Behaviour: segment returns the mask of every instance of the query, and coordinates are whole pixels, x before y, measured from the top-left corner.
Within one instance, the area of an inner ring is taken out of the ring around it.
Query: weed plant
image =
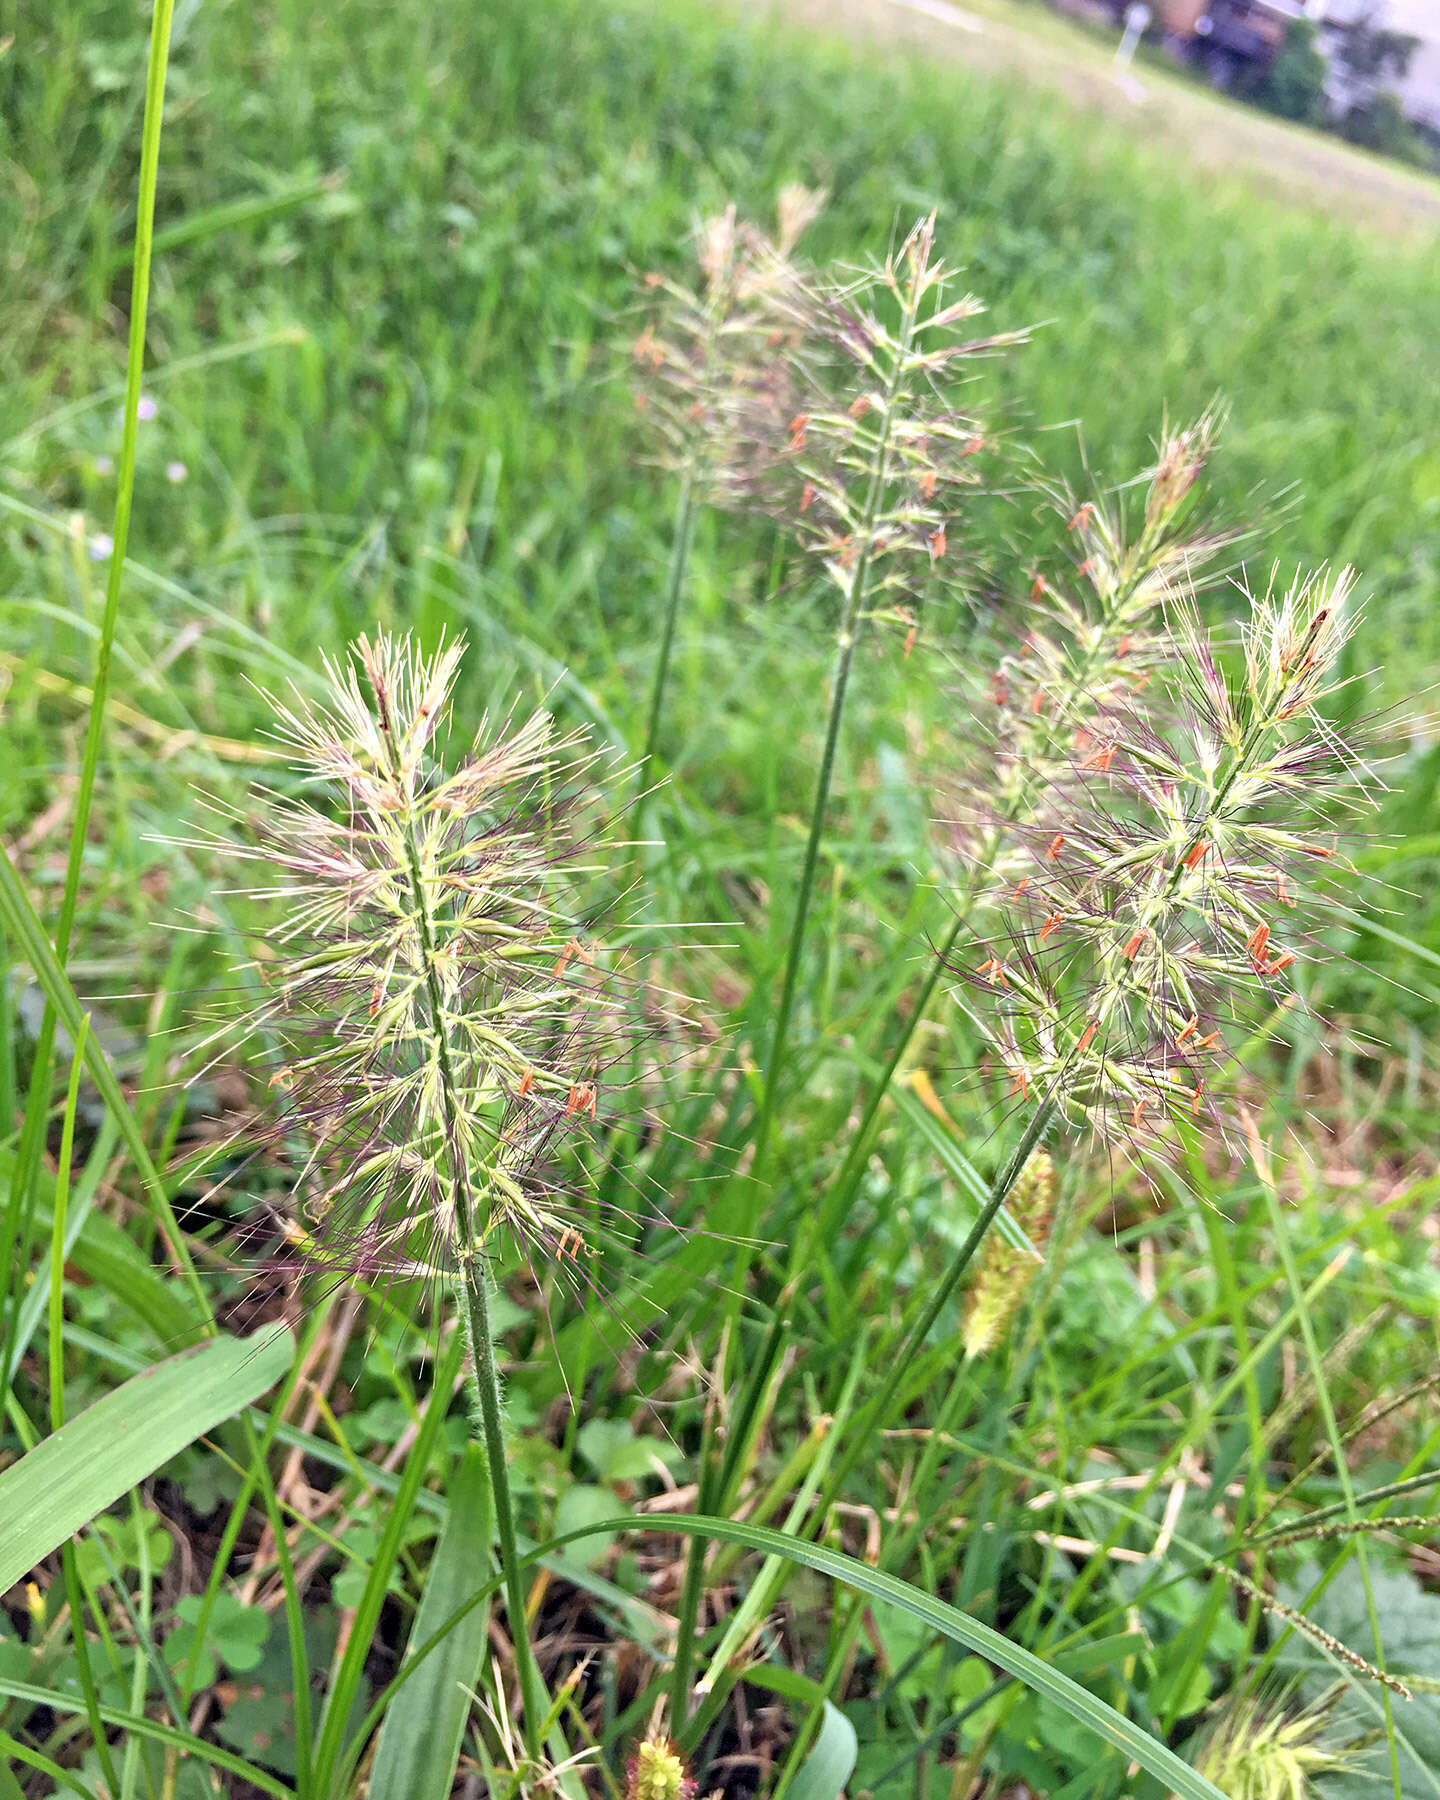
[[[1409,892],[1435,855],[1424,808],[1437,770],[1423,702],[1436,493],[1421,400],[1434,359],[1432,266],[1292,216],[1218,202],[1017,95],[980,90],[961,113],[934,77],[756,39],[707,15],[519,8],[408,18],[356,1],[342,33],[301,14],[154,8],[147,69],[127,21],[75,0],[0,61],[20,260],[5,351],[6,785],[0,870],[6,1429],[0,1452],[0,1745],[19,1793],[370,1795],[970,1793],[1425,1793],[1440,1755],[1434,1698],[1431,1136],[1434,917]],[[647,316],[622,351],[644,408],[601,378],[638,269]],[[957,261],[1004,336],[968,338]],[[128,310],[126,381],[115,385],[110,302]],[[233,154],[263,118],[266,166]]]

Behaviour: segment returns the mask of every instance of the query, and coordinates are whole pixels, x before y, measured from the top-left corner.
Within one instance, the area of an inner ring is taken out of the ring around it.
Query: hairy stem
[[[492,1489],[509,1624],[521,1689],[523,1734],[528,1759],[538,1761],[544,1711],[539,1673],[531,1646],[510,1489],[499,1378],[494,1355],[486,1264],[476,1240],[476,1206],[459,1127],[459,1105],[431,914],[412,817],[404,817],[403,835],[433,1036],[446,1133],[450,1146],[461,1305],[471,1353],[471,1376]],[[382,722],[396,780],[401,779],[400,759],[382,698]]]

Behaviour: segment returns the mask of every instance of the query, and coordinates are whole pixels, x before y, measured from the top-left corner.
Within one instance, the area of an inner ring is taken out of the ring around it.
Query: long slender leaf
[[[89,1035],[84,1046],[84,1062],[129,1151],[155,1211],[197,1305],[195,1335],[213,1322],[210,1307],[177,1223],[171,1203],[140,1130],[97,1035]],[[0,844],[0,920],[36,976],[51,1008],[74,1042],[79,1040],[84,1013],[71,983],[23,887],[4,846]]]
[[[0,1591],[10,1588],[76,1531],[196,1439],[249,1404],[270,1387],[290,1365],[295,1347],[289,1329],[276,1325],[243,1340],[223,1336],[171,1358],[134,1377],[78,1415],[0,1475]]]
[[[488,1635],[488,1608],[476,1608],[455,1626],[412,1684],[406,1687],[386,1714],[371,1775],[372,1793],[405,1795],[408,1800],[445,1800],[451,1792],[468,1714]],[[411,1633],[412,1646],[418,1647],[443,1625],[455,1602],[490,1570],[493,1527],[489,1482],[482,1452],[471,1444],[449,1486],[449,1512]]]

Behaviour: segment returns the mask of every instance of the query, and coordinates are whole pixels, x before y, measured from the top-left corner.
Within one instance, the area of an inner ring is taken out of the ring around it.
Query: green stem
[[[54,945],[57,960],[64,967],[72,935],[95,788],[133,498],[160,142],[174,0],[155,0],[151,29],[138,188],[125,394],[113,535],[88,719]],[[17,1245],[28,1247],[36,1176],[44,1143],[56,1029],[55,1009],[47,1002],[37,1039],[22,1134],[15,1161],[0,1267],[14,1267],[17,1281],[27,1255],[16,1255]]]
[[[542,1747],[540,1734],[546,1713],[531,1642],[508,1473],[500,1384],[494,1351],[487,1278],[481,1256],[473,1253],[462,1259],[460,1287],[485,1451],[493,1495],[508,1615],[520,1681],[523,1713],[522,1726],[528,1759],[537,1764]]]
[[[833,668],[831,703],[790,936],[780,1002],[778,1007],[755,1136],[755,1163],[751,1174],[758,1179],[767,1153],[790,1026],[821,843],[872,556],[875,523],[888,481],[890,440],[895,407],[908,366],[919,301],[918,291],[912,291],[904,311],[900,340],[887,381],[883,411],[858,538],[859,545],[853,575],[847,591]]]
[[[697,509],[695,459],[693,455],[683,467],[677,500],[667,578],[662,632],[650,701],[644,750],[637,772],[632,837],[638,837],[640,811],[647,794],[649,778],[657,747],[680,599],[685,587]]]
[[[890,1356],[888,1375],[857,1421],[845,1453],[838,1458],[815,1516],[823,1517],[866,1450],[871,1435],[879,1424],[930,1332],[960,1282],[989,1229],[1016,1184],[1032,1152],[1039,1144],[1057,1112],[1057,1102],[1052,1094],[1040,1103],[1016,1146],[995,1179],[973,1227],[930,1294],[930,1298]]]
[[[430,909],[412,817],[407,814],[401,827],[416,918],[451,1161],[462,1310],[471,1351],[473,1381],[494,1500],[509,1623],[521,1689],[523,1733],[528,1760],[538,1764],[545,1711],[539,1675],[530,1641],[508,1472],[499,1379],[494,1354],[485,1259],[477,1241],[475,1200],[461,1148],[460,1111]],[[380,720],[396,780],[403,783],[398,747],[394,740],[387,700],[381,696]]]

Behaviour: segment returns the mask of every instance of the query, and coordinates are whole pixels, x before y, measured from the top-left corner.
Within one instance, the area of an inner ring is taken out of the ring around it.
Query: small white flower
[[[88,555],[93,562],[106,562],[113,553],[114,543],[110,534],[98,532],[91,536],[88,542]]]
[[[112,457],[106,454],[101,454],[94,457],[92,466],[95,474],[100,477],[110,477],[114,472],[114,462]]]
[[[137,416],[142,421],[151,421],[158,415],[158,405],[152,396],[142,393],[138,401]]]
[[[165,474],[168,481],[175,485],[181,484],[187,479],[188,471],[186,464],[179,460],[172,460],[165,465]]]

